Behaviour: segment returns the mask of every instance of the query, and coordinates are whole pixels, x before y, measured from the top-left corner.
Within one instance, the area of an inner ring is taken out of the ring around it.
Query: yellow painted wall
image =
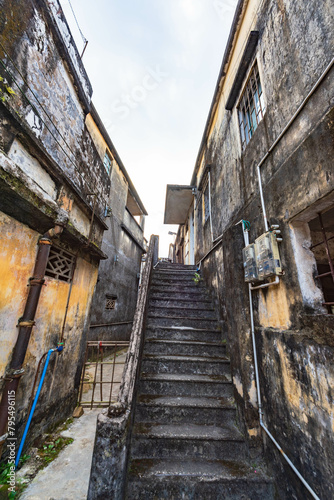
[[[295,298],[293,292],[290,292],[290,296],[288,298],[286,287],[282,279],[279,284],[268,288],[266,291],[259,290],[259,321],[262,327],[267,327],[287,329],[291,326],[290,313],[290,305],[295,303]]]
[[[100,156],[103,161],[104,158],[106,149],[108,149],[108,150],[112,157],[112,155],[109,149],[109,148],[107,148],[107,144],[102,135],[91,115],[92,114],[88,114],[86,117],[86,125],[95,145]]]
[[[13,348],[17,338],[18,330],[16,326],[18,318],[22,316],[28,291],[27,283],[33,272],[37,249],[39,234],[12,218],[0,212],[0,236],[1,240],[0,263],[1,280],[0,301],[0,377],[4,374],[10,360]],[[18,395],[18,406],[26,407],[37,365],[43,353],[56,346],[60,337],[70,284],[46,276],[45,285],[42,289],[35,319],[36,323],[32,330],[29,345],[24,364],[25,373],[21,380]],[[66,395],[66,390],[73,390],[74,378],[82,351],[82,338],[85,325],[88,320],[88,315],[99,268],[78,256],[74,277],[65,330],[65,350],[57,362],[58,368],[57,376],[48,380],[52,384],[57,383],[57,377],[66,377],[66,383],[62,385],[62,396]],[[56,392],[52,397],[57,397]]]
[[[37,250],[38,233],[19,223],[10,217],[0,212],[0,238],[1,242],[0,255],[0,274],[1,278],[0,297],[0,376],[3,375],[17,337],[18,330],[16,326],[18,318],[22,316],[26,297],[28,292],[27,281],[32,272]]]

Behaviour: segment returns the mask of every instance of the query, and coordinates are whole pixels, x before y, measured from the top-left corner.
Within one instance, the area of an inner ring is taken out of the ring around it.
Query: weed
[[[197,286],[199,283],[202,279],[200,276],[200,275],[197,271],[196,273],[195,271],[194,276],[192,279],[195,283]]]
[[[63,448],[67,445],[73,442],[73,438],[67,438],[59,436],[55,440],[50,442],[46,441],[38,451],[38,454],[41,459],[44,466],[46,465],[55,459]]]

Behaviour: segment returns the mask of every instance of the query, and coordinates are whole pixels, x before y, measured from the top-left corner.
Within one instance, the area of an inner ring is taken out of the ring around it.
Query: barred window
[[[260,122],[263,118],[265,108],[261,83],[257,63],[254,64],[238,106],[238,115],[240,132],[242,144],[242,148],[244,149],[250,140]]]
[[[108,310],[113,310],[116,308],[116,304],[117,296],[115,295],[106,294],[106,298],[105,309]]]
[[[204,221],[206,222],[208,219],[210,215],[210,208],[209,189],[209,184],[207,181],[206,187],[204,193]]]
[[[49,256],[46,268],[45,275],[61,281],[70,282],[72,278],[75,260],[75,256],[69,252],[65,250],[52,245]]]
[[[103,159],[104,166],[108,174],[110,174],[111,169],[112,165],[112,159],[109,155],[107,151],[105,152],[104,161]]]
[[[308,223],[310,229],[312,244],[310,248],[312,251],[316,260],[317,272],[314,277],[322,291],[324,298],[322,305],[326,307],[328,314],[334,314],[334,236],[334,206],[330,210],[323,212],[319,212],[317,216]]]
[[[107,297],[106,302],[106,309],[111,310],[115,309],[116,301],[115,299],[108,299]]]

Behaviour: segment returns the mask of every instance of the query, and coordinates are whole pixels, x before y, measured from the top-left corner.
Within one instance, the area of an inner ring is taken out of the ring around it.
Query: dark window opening
[[[210,208],[209,189],[209,184],[208,181],[204,192],[204,222],[205,222],[209,219],[210,213]]]
[[[334,254],[334,207],[329,210],[318,214],[318,216],[310,221],[309,225],[311,233],[312,243],[311,249],[315,258],[317,266],[317,274],[315,278],[322,290],[324,298],[323,305],[326,307],[329,314],[334,314],[334,264],[333,260]]]
[[[47,264],[46,268],[45,275],[55,279],[67,282],[71,282],[72,278],[75,260],[75,256],[69,252],[53,245],[50,250],[49,258]]]

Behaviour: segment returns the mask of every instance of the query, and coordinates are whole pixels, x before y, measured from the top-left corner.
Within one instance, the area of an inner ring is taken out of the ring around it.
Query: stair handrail
[[[133,400],[139,364],[139,358],[143,337],[145,319],[148,300],[148,294],[152,270],[158,259],[158,252],[159,236],[155,235],[151,235],[146,261],[142,273],[142,279],[137,301],[136,307],[130,339],[130,342],[120,386],[117,402],[124,409],[131,407]]]

